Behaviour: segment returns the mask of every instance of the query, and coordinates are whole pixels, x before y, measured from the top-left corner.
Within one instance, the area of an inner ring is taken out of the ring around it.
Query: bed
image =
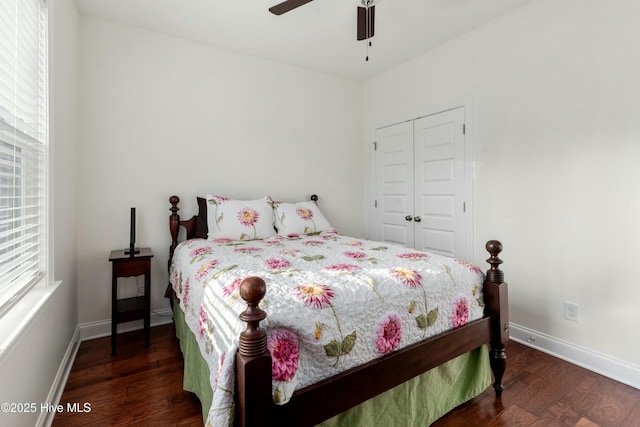
[[[503,390],[502,379],[506,365],[505,345],[508,339],[507,285],[500,269],[502,245],[494,240],[487,242],[489,269],[485,275],[472,263],[388,244],[340,235],[331,227],[317,207],[316,195],[309,202],[289,203],[273,202],[269,197],[247,202],[210,195],[198,199],[198,214],[187,220],[180,220],[177,195],[170,198],[170,281],[166,296],[170,298],[177,332],[185,358],[185,388],[200,396],[206,425],[260,426],[265,425],[354,425],[355,420],[380,420],[385,414],[395,420],[402,414],[405,424],[414,416],[425,426],[489,386],[491,367],[496,398],[500,398]],[[182,243],[179,239],[181,226],[186,230]]]

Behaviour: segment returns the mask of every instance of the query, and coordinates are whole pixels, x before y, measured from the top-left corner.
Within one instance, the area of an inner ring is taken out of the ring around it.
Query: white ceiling
[[[272,15],[267,9],[282,0],[76,0],[81,13],[119,22],[142,28],[310,69],[364,81],[522,5],[531,0],[382,0],[376,5],[375,35],[372,39],[372,46],[368,49],[369,61],[364,61],[367,54],[367,42],[356,40],[356,0],[316,0],[280,16]]]

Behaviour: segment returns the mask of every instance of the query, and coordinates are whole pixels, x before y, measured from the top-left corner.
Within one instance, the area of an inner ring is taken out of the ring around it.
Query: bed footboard
[[[289,403],[278,407],[271,402],[271,358],[267,349],[266,332],[259,327],[259,323],[267,314],[257,306],[266,293],[266,285],[262,279],[255,277],[246,278],[241,285],[241,296],[247,304],[247,308],[240,316],[247,324],[247,329],[240,335],[240,346],[236,357],[237,393],[235,426],[299,425],[313,425],[366,400],[378,393],[389,389],[442,363],[478,347],[488,342],[490,346],[490,363],[493,374],[496,397],[500,398],[504,389],[502,380],[506,367],[505,346],[509,338],[508,307],[508,289],[499,266],[503,262],[498,256],[502,250],[502,243],[493,239],[485,245],[490,256],[487,260],[491,267],[486,274],[483,290],[485,305],[485,317],[455,330],[429,339],[425,342],[401,350],[346,373],[296,392]],[[373,377],[377,378],[375,384],[366,384]],[[316,404],[320,400],[324,401],[321,407]],[[403,366],[399,371],[396,366]]]

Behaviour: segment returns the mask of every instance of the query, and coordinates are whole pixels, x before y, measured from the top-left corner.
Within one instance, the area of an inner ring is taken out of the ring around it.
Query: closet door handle
[[[421,218],[420,216],[416,216],[415,218],[414,216],[414,221],[417,222],[421,222]]]
[[[410,215],[406,215],[408,216],[405,216],[405,220],[408,221],[412,221],[413,219],[414,218]]]

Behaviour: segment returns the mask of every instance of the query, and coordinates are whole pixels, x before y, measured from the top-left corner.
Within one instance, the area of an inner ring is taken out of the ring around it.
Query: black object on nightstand
[[[140,319],[144,319],[144,327],[146,348],[150,345],[150,282],[151,260],[153,254],[150,248],[141,248],[136,254],[126,254],[124,250],[112,250],[109,259],[112,263],[112,332],[111,337],[112,351],[112,355],[116,355],[117,324]],[[139,276],[144,274],[144,295],[129,298],[119,299],[117,297],[118,278]]]

